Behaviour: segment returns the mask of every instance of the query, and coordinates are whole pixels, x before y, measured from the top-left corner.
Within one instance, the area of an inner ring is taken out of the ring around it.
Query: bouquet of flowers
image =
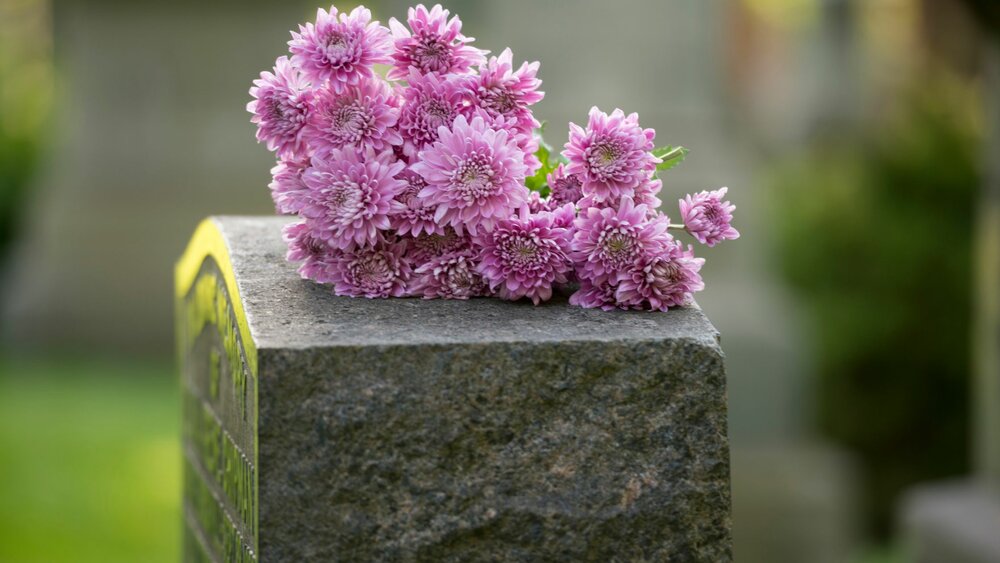
[[[555,287],[575,288],[569,303],[590,308],[663,310],[688,303],[703,286],[699,271],[704,261],[669,231],[681,230],[708,247],[740,235],[731,225],[733,205],[724,200],[726,188],[689,195],[679,201],[681,222],[673,225],[659,209],[660,174],[679,163],[688,152],[682,147],[654,147],[655,130],[640,127],[637,114],[591,108],[586,128],[570,123],[568,140],[559,154],[542,140],[542,127],[530,108],[542,99],[537,62],[515,65],[510,48],[491,58],[461,33],[461,21],[437,4],[431,10],[422,5],[409,9],[406,25],[393,18],[386,29],[363,6],[346,13],[318,10],[316,21],[299,26],[289,42],[290,52],[252,84],[249,107],[259,140],[278,156],[270,188],[278,212],[300,218],[284,229],[289,261],[298,262],[301,276],[331,286],[337,295],[376,298],[411,296],[454,299],[493,295],[505,300],[529,299],[536,305],[551,298]]]

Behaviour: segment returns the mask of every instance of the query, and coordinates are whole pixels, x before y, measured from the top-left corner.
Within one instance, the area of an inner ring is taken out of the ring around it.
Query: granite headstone
[[[279,228],[288,218],[210,218],[200,226],[177,268],[177,325],[185,401],[185,558],[190,561],[354,561],[377,560],[436,561],[618,560],[731,561],[730,492],[724,363],[717,332],[696,306],[663,313],[607,312],[569,307],[564,297],[539,307],[487,298],[468,301],[371,300],[336,297],[326,288],[300,278],[286,261]]]

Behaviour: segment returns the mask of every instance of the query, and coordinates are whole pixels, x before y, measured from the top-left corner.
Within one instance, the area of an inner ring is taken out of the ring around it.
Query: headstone
[[[907,494],[902,504],[904,541],[904,560],[914,563],[994,563],[1000,560],[1000,501],[996,495],[988,493],[981,483],[971,480],[918,487]]]
[[[858,540],[861,534],[856,497],[844,493],[857,490],[860,480],[854,459],[837,449],[816,444],[790,447],[779,444],[771,447],[732,447],[734,503],[734,549],[739,561],[775,563],[779,562],[840,563],[856,560]],[[774,533],[778,530],[794,533]]]
[[[184,385],[186,559],[247,561],[366,560],[464,561],[570,560],[575,561],[654,560],[731,561],[729,465],[723,356],[715,329],[696,306],[659,314],[586,310],[568,306],[563,297],[540,307],[491,299],[465,301],[371,300],[335,297],[328,288],[302,279],[285,260],[280,228],[287,218],[227,218],[209,219],[200,226],[176,270],[178,339]]]

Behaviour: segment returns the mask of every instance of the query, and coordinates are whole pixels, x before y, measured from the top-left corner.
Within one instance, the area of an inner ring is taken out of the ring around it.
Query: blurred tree
[[[42,133],[51,105],[53,72],[50,6],[45,0],[4,0],[0,5],[0,260],[4,256],[15,229],[25,190],[35,169],[42,144]]]
[[[976,103],[970,91],[939,75],[919,81],[919,87],[897,100],[896,108],[872,124],[869,135],[817,143],[775,174],[773,188],[777,243],[783,274],[806,299],[817,336],[818,406],[819,427],[826,435],[856,450],[865,466],[872,522],[880,536],[888,532],[895,496],[914,482],[963,473],[968,469],[968,408],[971,268],[970,255],[975,200],[980,184]]]

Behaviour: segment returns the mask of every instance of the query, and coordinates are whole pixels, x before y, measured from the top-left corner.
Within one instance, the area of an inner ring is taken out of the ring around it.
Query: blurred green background
[[[169,364],[101,362],[88,358],[78,359],[15,361],[0,364],[0,519],[0,561],[177,561],[180,550],[180,494],[179,391]]]
[[[737,561],[903,561],[896,512],[902,494],[917,483],[969,474],[973,469],[971,399],[976,221],[987,181],[986,166],[1000,151],[987,126],[1000,92],[985,70],[996,61],[997,2],[971,0],[601,0],[487,3],[464,0],[447,3],[481,47],[497,52],[510,45],[519,60],[540,60],[546,98],[536,110],[553,145],[561,145],[565,122],[583,120],[590,105],[636,111],[662,144],[684,144],[693,152],[667,179],[662,199],[669,215],[683,193],[729,185],[743,239],[705,252],[707,287],[698,301],[722,333],[729,371],[735,540]],[[314,3],[0,0],[0,561],[177,561],[181,521],[178,393],[172,358],[172,265],[197,222],[208,214],[272,214],[266,187],[271,158],[255,141],[245,106],[250,81],[284,51],[288,28],[312,18]],[[405,1],[368,2],[378,18],[405,17]]]
[[[895,501],[905,488],[921,481],[952,476],[968,471],[970,464],[970,334],[972,327],[972,249],[977,197],[983,176],[978,165],[982,145],[973,96],[951,76],[942,74],[902,94],[877,128],[819,140],[773,171],[774,212],[778,255],[785,279],[804,296],[814,334],[818,431],[857,453],[866,470],[869,525],[881,535],[890,533]]]

